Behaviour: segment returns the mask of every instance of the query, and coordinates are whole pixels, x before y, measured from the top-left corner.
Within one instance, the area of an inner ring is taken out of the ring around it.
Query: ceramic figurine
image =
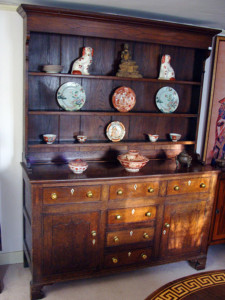
[[[176,162],[177,168],[181,166],[182,165],[187,165],[187,167],[190,167],[192,159],[193,158],[189,155],[188,155],[186,151],[181,152],[179,155],[176,156]]]
[[[171,59],[170,55],[166,54],[167,55],[163,55],[161,61],[161,65],[160,69],[159,78],[157,79],[168,80],[175,80],[175,74],[173,69],[170,64]]]
[[[124,49],[121,54],[121,62],[119,66],[119,70],[116,74],[116,76],[121,77],[141,78],[143,77],[141,76],[143,75],[139,74],[138,67],[135,61],[131,60],[131,55],[128,48],[129,47],[128,44],[124,44]]]
[[[88,69],[92,62],[93,52],[93,48],[89,47],[84,47],[82,53],[82,57],[81,57],[74,62],[72,68],[72,74],[77,75],[90,75],[88,71]]]

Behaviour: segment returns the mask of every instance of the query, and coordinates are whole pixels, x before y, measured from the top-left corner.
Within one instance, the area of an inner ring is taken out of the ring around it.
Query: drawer
[[[114,267],[123,265],[127,265],[141,263],[147,263],[151,260],[152,250],[149,248],[145,248],[143,249],[138,249],[129,251],[125,251],[107,254],[105,255],[104,262],[104,266],[107,267]]]
[[[125,244],[129,244],[143,242],[148,242],[153,240],[155,231],[154,227],[148,227],[146,228],[140,228],[131,230],[127,230],[117,231],[107,233],[107,237],[106,240],[107,246],[116,246]]]
[[[156,207],[154,206],[146,206],[148,207],[128,208],[123,209],[109,210],[108,213],[108,225],[113,224],[129,223],[136,222],[144,222],[149,221],[155,219],[156,215]]]
[[[53,204],[66,203],[81,202],[100,201],[101,191],[101,186],[73,186],[75,187],[70,186],[70,187],[43,188],[43,200],[44,204]]]
[[[191,193],[208,192],[209,188],[210,180],[211,179],[206,177],[206,178],[202,177],[204,178],[185,179],[180,179],[168,181],[167,191],[167,195],[171,195],[184,194]]]
[[[111,185],[110,188],[109,192],[110,194],[109,199],[111,200],[131,198],[146,197],[153,196],[157,196],[159,192],[159,182],[146,182],[148,183],[143,183],[123,184]]]

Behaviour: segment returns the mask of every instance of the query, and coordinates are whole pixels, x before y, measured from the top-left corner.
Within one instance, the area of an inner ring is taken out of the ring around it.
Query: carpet
[[[187,276],[171,282],[163,286],[147,297],[145,300],[178,300],[182,299],[187,300],[225,300],[225,270],[219,270],[215,271],[203,272],[189,276]]]

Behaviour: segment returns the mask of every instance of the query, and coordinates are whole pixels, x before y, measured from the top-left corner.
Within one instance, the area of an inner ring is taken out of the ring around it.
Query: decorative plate
[[[118,111],[123,112],[127,112],[131,110],[134,106],[136,102],[136,96],[134,92],[131,88],[127,87],[121,87],[117,89],[116,90],[113,95],[112,100],[113,105]]]
[[[75,111],[81,109],[85,102],[86,98],[85,92],[83,88],[80,84],[73,82],[69,82],[62,84],[59,88],[57,92],[57,100],[59,104],[64,110],[71,111]]]
[[[123,139],[123,138],[125,134],[125,129],[124,125],[121,122],[117,121],[113,121],[115,122],[111,122],[107,127],[106,132],[107,137],[113,142],[117,142]]]
[[[172,88],[167,86],[162,88],[157,92],[156,97],[156,104],[159,110],[164,113],[170,113],[174,112],[177,108],[179,104],[179,98],[177,92]]]

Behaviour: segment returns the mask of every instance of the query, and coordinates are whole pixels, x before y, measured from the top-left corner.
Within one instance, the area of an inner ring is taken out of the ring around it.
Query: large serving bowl
[[[141,168],[145,166],[149,160],[149,159],[144,156],[140,155],[138,151],[134,150],[129,150],[128,153],[119,155],[117,158],[120,162],[123,167],[129,172],[138,172]]]
[[[69,167],[73,173],[74,172],[76,174],[82,174],[88,167],[88,165],[86,161],[80,159],[76,159],[74,160],[69,162]]]

